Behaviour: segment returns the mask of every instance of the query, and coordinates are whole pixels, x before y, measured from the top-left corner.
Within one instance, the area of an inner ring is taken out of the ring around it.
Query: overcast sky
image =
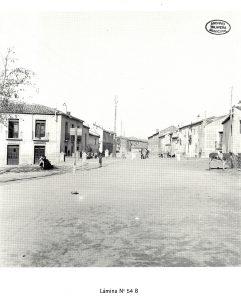
[[[110,129],[114,127],[114,96],[118,96],[117,130],[119,135],[121,121],[126,135],[146,138],[158,129],[162,129],[171,125],[179,125],[195,120],[197,115],[219,115],[227,113],[230,105],[230,87],[234,85],[233,96],[234,104],[241,98],[241,19],[239,15],[228,13],[196,13],[189,12],[129,13],[125,12],[105,13],[85,13],[81,13],[11,14],[2,15],[0,19],[0,51],[3,56],[7,47],[14,47],[20,64],[30,68],[37,73],[36,81],[39,88],[39,94],[33,94],[29,102],[37,102],[64,110],[62,103],[66,103],[69,111],[75,116],[84,119],[87,123],[96,122]],[[229,22],[232,28],[228,34],[220,36],[209,34],[205,29],[205,23],[212,19],[223,19]]]

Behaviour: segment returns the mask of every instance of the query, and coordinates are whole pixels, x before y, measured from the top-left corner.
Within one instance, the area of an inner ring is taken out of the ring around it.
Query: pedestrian
[[[105,151],[105,157],[108,158],[109,156],[109,150],[107,148]]]
[[[143,149],[142,148],[140,152],[141,154],[141,159],[145,158],[144,157],[143,153]]]
[[[100,151],[98,155],[99,161],[99,167],[102,167],[102,154]]]
[[[39,167],[40,165],[41,169],[46,170],[54,169],[52,168],[54,167],[46,157],[47,156],[41,156],[39,160]]]
[[[84,165],[86,161],[87,157],[87,155],[85,151],[83,151],[82,154],[82,164]]]

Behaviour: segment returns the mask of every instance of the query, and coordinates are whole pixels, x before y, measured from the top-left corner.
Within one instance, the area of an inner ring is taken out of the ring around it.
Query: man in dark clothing
[[[39,160],[39,167],[40,165],[41,169],[48,170],[53,169],[53,166],[50,162],[46,157],[47,156],[41,156]]]
[[[102,154],[100,151],[98,155],[99,161],[99,166],[102,167]]]

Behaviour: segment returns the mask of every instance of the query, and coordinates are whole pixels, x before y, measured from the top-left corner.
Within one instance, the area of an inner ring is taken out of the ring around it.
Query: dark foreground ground
[[[241,264],[241,172],[217,169],[207,171],[207,161],[186,160],[179,162],[172,160],[148,159],[150,160],[117,161],[102,168],[92,168],[91,170],[77,171],[75,175],[71,173],[36,179],[4,183],[0,184],[0,266],[78,266],[237,266]],[[70,194],[76,190],[79,194]]]

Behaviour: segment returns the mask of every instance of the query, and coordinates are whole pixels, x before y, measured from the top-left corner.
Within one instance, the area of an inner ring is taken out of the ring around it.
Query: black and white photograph
[[[159,4],[168,9],[146,11],[92,11],[9,11],[1,14],[0,21],[0,268],[10,270],[55,270],[59,272],[73,268],[82,272],[117,270],[136,273],[148,270],[186,270],[223,270],[241,266],[241,17],[239,10],[216,11],[169,9],[167,0]],[[130,282],[129,286],[107,284],[98,286],[97,296],[106,298],[107,294],[135,294],[141,296],[142,287]]]

